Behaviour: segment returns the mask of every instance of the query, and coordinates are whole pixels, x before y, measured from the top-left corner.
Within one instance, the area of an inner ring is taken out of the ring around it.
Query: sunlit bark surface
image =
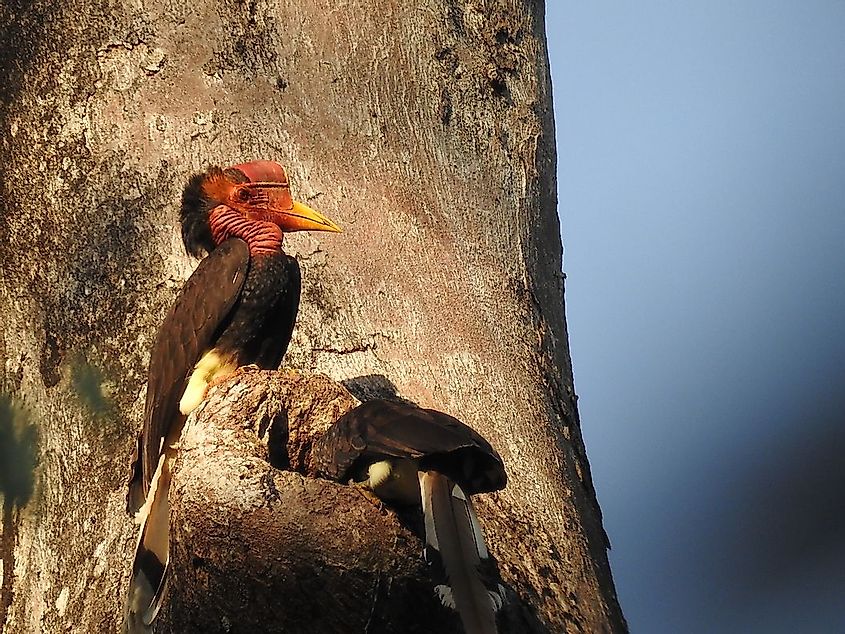
[[[604,538],[579,429],[565,328],[550,88],[541,3],[510,1],[195,2],[191,3],[65,0],[0,3],[0,316],[0,490],[2,510],[0,621],[8,632],[113,632],[119,623],[136,531],[123,509],[128,460],[141,417],[148,352],[158,324],[194,264],[182,250],[175,218],[181,187],[191,171],[258,158],[275,159],[287,167],[296,195],[343,226],[343,235],[294,235],[285,242],[303,268],[302,309],[286,365],[340,380],[360,399],[394,390],[404,398],[454,414],[486,436],[503,456],[510,479],[506,491],[478,498],[479,513],[504,579],[532,624],[502,625],[515,631],[593,632],[625,630],[607,563]],[[230,422],[208,424],[210,452],[231,452],[251,465],[245,476],[251,483],[261,472],[285,500],[319,499],[311,525],[331,530],[334,509],[383,526],[399,541],[367,563],[354,548],[345,551],[350,567],[404,562],[364,598],[353,583],[337,605],[390,600],[390,588],[415,588],[421,571],[414,534],[374,508],[353,506],[347,489],[277,469],[218,431]],[[201,442],[180,458],[174,519],[174,556],[187,566],[198,549],[222,548],[228,541],[195,541],[192,491],[201,491]],[[194,581],[218,588],[230,570],[205,568],[203,578],[177,566],[174,577],[182,585],[166,617],[182,623],[205,601],[222,605],[218,596],[194,592]],[[232,631],[247,631],[265,608],[269,632],[276,608],[247,602],[225,614]],[[326,596],[303,588],[296,598],[312,614],[327,610]],[[348,631],[387,631],[385,623],[355,621]],[[227,483],[208,517],[226,517]],[[308,523],[308,505],[284,521]],[[286,529],[265,538],[295,539]]]

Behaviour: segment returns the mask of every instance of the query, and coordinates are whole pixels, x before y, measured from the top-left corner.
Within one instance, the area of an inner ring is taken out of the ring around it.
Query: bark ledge
[[[171,576],[169,596],[155,630],[189,632],[461,632],[458,619],[436,599],[430,574],[422,556],[421,525],[418,509],[392,510],[373,502],[358,488],[312,477],[309,462],[311,444],[341,415],[358,402],[343,386],[322,375],[309,375],[291,371],[273,372],[247,369],[214,390],[187,423],[175,471],[171,513]],[[511,604],[501,613],[502,631],[524,632],[545,631],[531,612],[511,591]]]

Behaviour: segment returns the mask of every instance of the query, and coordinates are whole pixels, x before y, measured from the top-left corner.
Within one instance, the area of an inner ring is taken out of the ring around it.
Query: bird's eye
[[[245,202],[249,200],[250,196],[250,192],[245,188],[239,188],[236,194],[236,197],[239,202]]]

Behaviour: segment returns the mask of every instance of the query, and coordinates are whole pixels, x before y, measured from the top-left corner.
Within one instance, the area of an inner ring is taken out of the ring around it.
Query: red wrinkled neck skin
[[[251,256],[276,254],[282,251],[283,232],[276,224],[266,221],[249,219],[223,204],[214,208],[209,215],[209,224],[214,241],[218,245],[230,237],[237,237],[242,239],[247,243]]]

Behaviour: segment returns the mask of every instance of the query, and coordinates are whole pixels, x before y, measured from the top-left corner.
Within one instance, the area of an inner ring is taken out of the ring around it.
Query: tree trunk
[[[77,0],[3,0],[0,10],[0,47],[2,202],[0,210],[0,460],[2,511],[0,622],[7,632],[114,632],[119,624],[136,531],[123,509],[128,462],[142,414],[146,366],[155,330],[193,264],[181,247],[176,217],[180,189],[189,174],[210,164],[227,165],[261,157],[286,166],[296,195],[344,226],[344,235],[291,235],[285,243],[304,269],[300,318],[284,365],[326,374],[363,396],[394,388],[404,398],[456,415],[489,439],[503,457],[510,480],[504,492],[477,498],[481,520],[504,580],[534,624],[513,626],[512,631],[594,632],[626,630],[609,571],[603,532],[579,429],[564,320],[560,241],[556,214],[554,136],[542,4],[513,1],[298,2],[269,0],[175,3]],[[286,499],[322,491],[328,483],[272,470],[268,476]],[[397,586],[413,587],[419,571],[408,559],[420,546],[414,541],[397,546]],[[174,505],[175,557],[194,552],[188,516],[180,516]],[[197,607],[187,584],[166,617],[175,623]],[[180,457],[178,496],[191,487],[193,452]],[[355,513],[413,541],[395,521],[358,509]],[[323,594],[299,594],[312,614],[326,609]],[[331,484],[342,509],[351,492]],[[348,631],[380,631],[377,623],[353,626]],[[374,589],[376,599],[392,600],[389,589]],[[353,605],[353,586],[337,605]],[[362,555],[348,549],[350,566]]]

